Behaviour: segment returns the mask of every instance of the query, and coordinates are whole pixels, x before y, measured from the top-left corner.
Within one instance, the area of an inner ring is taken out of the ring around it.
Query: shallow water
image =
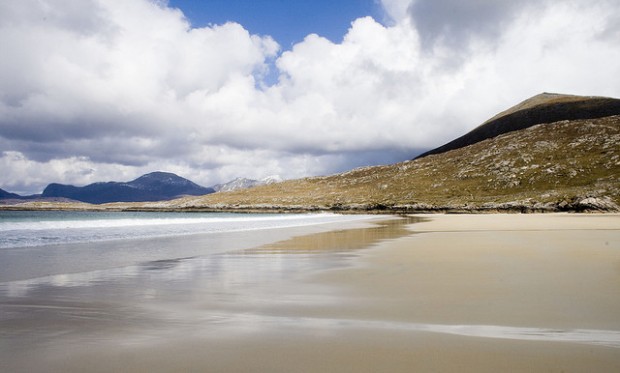
[[[417,219],[396,218],[388,221],[365,220],[321,228],[317,226],[210,234],[183,235],[146,240],[129,240],[67,245],[75,249],[122,254],[133,247],[139,253],[155,246],[168,255],[151,260],[140,260],[136,257],[127,265],[68,272],[65,264],[63,272],[0,283],[0,371],[39,371],[43,372],[118,371],[326,371],[324,363],[333,368],[353,367],[355,371],[411,371],[413,365],[431,361],[432,367],[460,358],[469,360],[470,371],[486,371],[474,368],[482,361],[494,371],[506,371],[506,356],[513,365],[525,362],[520,371],[534,371],[527,363],[540,352],[540,367],[558,368],[557,356],[576,356],[581,368],[592,363],[582,351],[596,349],[593,362],[603,356],[602,371],[611,371],[620,347],[620,333],[612,330],[528,327],[496,325],[427,323],[389,317],[386,313],[338,312],[345,305],[353,309],[379,303],[384,311],[401,304],[388,297],[343,291],[343,283],[316,280],[315,274],[341,273],[342,268],[356,269],[368,252],[360,249],[385,246],[376,244],[412,235],[406,227]],[[364,273],[365,279],[378,274],[371,269]],[[448,371],[468,370],[461,365]],[[572,367],[573,360],[560,366]],[[416,296],[403,292],[403,298]],[[396,265],[389,270],[403,270]],[[436,312],[450,312],[439,307]],[[440,355],[446,357],[433,362]]]
[[[177,336],[198,330],[208,333],[239,326],[239,314],[249,314],[276,307],[294,307],[337,303],[339,300],[327,286],[306,284],[303,289],[293,283],[299,278],[314,272],[348,265],[356,251],[381,240],[408,234],[404,226],[408,219],[396,219],[397,224],[370,225],[364,222],[365,228],[354,228],[364,221],[372,221],[371,217],[344,219],[350,229],[328,230],[330,225],[192,235],[183,235],[146,240],[125,240],[25,248],[3,249],[3,278],[21,275],[25,278],[0,282],[0,359],[19,365],[20,355],[24,350],[55,351],[76,348],[84,343],[105,345],[123,343],[134,344]],[[34,276],[35,270],[29,270],[25,261],[21,270],[8,271],[11,265],[7,260],[13,252],[26,259],[41,254],[36,266],[51,271],[50,275]],[[163,259],[141,260],[154,251],[166,253]]]
[[[285,238],[299,230],[309,227],[316,231],[327,230],[330,223],[357,224],[373,219],[368,216],[346,216],[331,214],[256,214],[182,213],[119,213],[97,212],[54,212],[0,211],[0,282],[23,280],[39,277],[117,269],[159,260],[173,260],[253,247]]]
[[[79,243],[88,243],[115,240],[160,238],[196,234],[223,233],[306,226],[326,223],[367,220],[369,216],[347,216],[323,213],[311,214],[244,214],[222,213],[185,213],[163,212],[98,212],[76,211],[0,211],[0,249]]]

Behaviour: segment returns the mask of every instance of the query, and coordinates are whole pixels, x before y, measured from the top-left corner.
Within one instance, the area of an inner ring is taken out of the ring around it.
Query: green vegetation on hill
[[[566,120],[592,119],[616,115],[620,115],[620,100],[611,98],[599,97],[587,97],[546,93],[542,93],[526,100],[505,111],[498,114],[470,132],[444,145],[420,155],[418,158],[433,154],[437,154],[474,144],[480,141],[510,132],[525,129],[538,124],[549,123]]]
[[[469,144],[393,165],[360,168],[336,175],[298,179],[253,188],[159,202],[107,204],[96,208],[116,209],[223,210],[251,211],[256,210],[290,211],[295,210],[311,211],[318,210],[408,212],[431,211],[618,211],[620,203],[620,114],[606,114],[615,112],[620,100],[544,94],[534,97],[496,116],[464,137],[477,140]],[[570,112],[571,118],[545,123],[523,125],[514,118],[565,118],[563,111]],[[490,137],[478,138],[476,131],[490,123],[508,127]],[[54,205],[59,208],[72,208],[70,205]],[[74,208],[86,208],[82,205]]]
[[[578,116],[588,116],[588,108],[596,107],[594,118],[565,120],[528,126],[524,129],[517,129],[455,149],[388,166],[366,167],[335,175],[294,180],[246,190],[178,200],[166,205],[172,208],[313,210],[318,209],[346,210],[435,211],[453,210],[458,211],[508,211],[617,210],[620,203],[620,115],[600,116],[600,112],[606,110],[601,100],[616,105],[619,100],[555,95],[539,95],[502,114],[509,115],[526,110],[533,117],[538,109],[546,112],[568,108],[553,104],[574,105],[582,111]],[[498,114],[493,121],[501,120],[502,116]],[[578,109],[568,106],[575,114]]]
[[[295,180],[238,192],[224,193],[175,201],[178,207],[250,207],[346,209],[459,210],[477,209],[500,210],[526,210],[599,209],[595,203],[620,204],[620,116],[599,119],[561,122],[539,125],[526,130],[506,134],[449,152],[388,166],[367,167],[336,175]]]

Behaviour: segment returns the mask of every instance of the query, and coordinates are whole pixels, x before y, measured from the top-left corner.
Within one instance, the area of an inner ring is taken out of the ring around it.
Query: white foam
[[[79,220],[79,216],[68,213],[64,219],[53,216],[47,219],[43,216],[41,220],[29,219],[31,220],[0,221],[0,248],[27,247],[53,244],[139,238],[163,237],[189,234],[249,231],[261,229],[267,229],[297,227],[334,222],[352,221],[369,218],[365,216],[346,216],[322,213],[318,214],[236,215],[214,214],[185,214],[171,213],[125,217],[121,214],[113,217],[97,218],[95,213]]]
[[[230,217],[203,217],[191,218],[185,217],[163,218],[129,218],[107,219],[67,220],[18,221],[14,222],[6,222],[0,223],[0,232],[16,230],[34,230],[67,229],[104,228],[129,227],[156,226],[169,225],[203,224],[218,223],[248,223],[249,227],[252,223],[257,223],[274,222],[276,226],[286,222],[297,221],[314,222],[318,220],[328,220],[335,216],[331,214],[319,214],[299,215],[272,215],[268,216],[260,215],[255,216],[249,215]]]
[[[238,314],[233,316],[235,327],[255,329],[262,326],[267,327],[287,325],[298,327],[317,329],[351,328],[396,330],[406,332],[426,332],[470,337],[550,342],[572,343],[620,348],[620,331],[615,330],[543,328],[489,325],[459,325],[415,323],[374,320],[339,319],[323,318],[289,317],[268,316],[252,314]]]

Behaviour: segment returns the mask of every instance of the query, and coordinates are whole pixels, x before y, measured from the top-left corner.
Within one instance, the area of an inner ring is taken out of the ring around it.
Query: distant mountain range
[[[0,202],[4,204],[11,203],[19,203],[25,201],[39,201],[44,200],[50,202],[67,202],[72,200],[65,198],[46,198],[39,194],[24,196],[15,193],[11,193],[4,190],[0,188]]]
[[[2,189],[0,189],[0,199],[22,199],[23,197],[17,194],[8,192]]]
[[[153,172],[142,176],[132,181],[126,182],[98,182],[81,187],[52,183],[45,188],[42,194],[23,196],[0,189],[0,199],[5,202],[36,201],[77,201],[95,204],[118,202],[135,202],[164,201],[185,196],[197,196],[220,192],[244,189],[262,185],[266,185],[282,181],[279,176],[271,176],[258,180],[243,178],[237,178],[229,182],[209,187],[203,187],[175,174],[166,172]]]
[[[95,204],[115,202],[135,202],[168,200],[187,195],[197,196],[216,192],[211,188],[205,188],[194,183],[189,180],[168,172],[154,172],[142,176],[130,182],[99,182],[81,187],[53,183],[47,186],[42,193],[42,197],[63,197],[79,201]]]
[[[36,202],[40,201],[51,202],[71,202],[74,201],[68,198],[60,197],[43,197],[39,194],[24,196],[15,193],[11,193],[4,190],[0,188],[0,205],[6,205],[22,203],[28,201]]]
[[[256,187],[256,186],[267,185],[283,181],[281,177],[277,175],[269,176],[258,180],[245,178],[237,178],[229,182],[221,184],[218,184],[212,187],[216,192],[225,192]]]

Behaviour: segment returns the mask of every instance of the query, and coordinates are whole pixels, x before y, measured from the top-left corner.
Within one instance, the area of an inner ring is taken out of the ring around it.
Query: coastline
[[[99,211],[89,216],[93,218],[101,214],[103,219],[88,226],[88,218],[77,214],[70,225],[50,224],[54,219],[34,228],[32,232],[42,232],[43,239],[28,241],[29,227],[4,234],[3,239],[11,239],[18,246],[10,247],[0,246],[0,285],[4,282],[29,280],[41,277],[60,276],[125,268],[151,262],[192,258],[258,247],[299,235],[318,234],[339,229],[367,228],[385,217],[363,216],[344,217],[335,214],[287,215],[285,226],[270,226],[268,222],[259,225],[254,220],[252,229],[243,230],[243,226],[253,219],[261,220],[261,215],[233,215],[236,222],[214,215],[191,215],[187,214],[157,215],[161,222],[150,226],[148,219],[141,223],[139,215],[127,215],[127,223],[120,219],[118,223],[107,224],[111,216]],[[81,229],[72,229],[81,218],[86,225]],[[295,223],[304,216],[318,218]],[[188,219],[177,219],[174,223],[168,219],[181,217]],[[86,231],[84,236],[72,232]],[[23,242],[30,242],[30,246],[20,246]],[[123,212],[113,217],[125,217]],[[221,219],[211,222],[208,217]],[[262,215],[266,219],[270,219],[272,215]],[[204,225],[209,226],[210,230],[199,227]],[[91,240],[88,235],[94,235]]]
[[[428,204],[391,206],[383,205],[355,205],[333,206],[259,206],[252,205],[244,206],[212,206],[188,207],[167,207],[163,208],[115,206],[115,207],[91,205],[81,206],[80,204],[67,206],[60,206],[56,204],[32,205],[23,206],[19,204],[15,205],[0,205],[0,211],[58,211],[121,212],[167,212],[190,213],[227,213],[250,214],[280,214],[319,213],[324,212],[340,214],[381,215],[391,216],[389,215],[444,214],[539,214],[576,213],[615,214],[619,211],[616,205],[610,205],[605,201],[597,200],[591,203],[587,199],[568,204],[557,203],[539,204],[531,204],[516,202],[486,204],[482,206],[465,204],[461,205],[434,205]]]
[[[76,201],[35,201],[16,203],[0,203],[0,211],[97,211],[120,212],[214,212],[250,214],[255,213],[306,213],[329,212],[343,214],[411,215],[416,214],[490,214],[521,213],[526,214],[549,213],[620,213],[620,206],[610,197],[598,197],[588,194],[584,196],[565,197],[558,200],[542,202],[531,198],[520,199],[500,198],[501,202],[480,201],[476,202],[451,201],[403,203],[334,203],[320,204],[304,203],[300,204],[280,203],[225,203],[221,202],[211,203],[200,201],[198,197],[188,197],[166,201],[148,202],[120,202],[101,204],[93,204]]]
[[[176,263],[161,263],[157,271],[145,269],[138,281],[123,279],[82,286],[88,301],[70,295],[70,289],[62,289],[62,299],[54,299],[45,306],[62,309],[40,320],[35,312],[30,315],[40,322],[40,328],[50,328],[49,321],[61,321],[80,332],[51,338],[52,343],[12,354],[5,368],[27,367],[34,371],[163,371],[184,370],[237,371],[368,371],[449,371],[470,372],[521,371],[615,371],[620,369],[620,274],[620,214],[598,214],[419,215],[406,219],[390,219],[369,228],[336,229],[316,234],[299,235],[271,244],[199,260],[190,259]],[[27,302],[23,298],[7,306],[14,313]],[[6,356],[11,339],[4,338],[0,350]],[[19,325],[3,332],[15,338]],[[94,316],[100,313],[110,315],[100,319]]]

